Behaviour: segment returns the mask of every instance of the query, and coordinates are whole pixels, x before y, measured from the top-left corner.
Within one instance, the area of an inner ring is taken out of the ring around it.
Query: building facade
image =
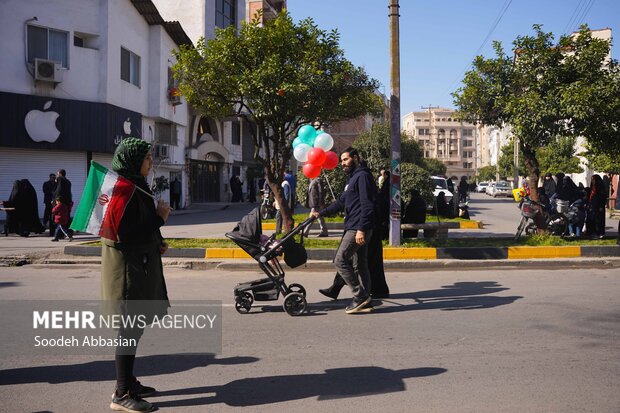
[[[157,175],[171,180],[175,178],[185,181],[184,166],[184,141],[177,137],[186,135],[187,107],[183,100],[174,94],[170,79],[170,68],[173,63],[171,51],[180,45],[191,42],[179,24],[164,21],[150,1],[119,0],[115,1],[83,0],[30,1],[4,0],[0,17],[0,47],[4,52],[0,64],[0,106],[3,112],[4,126],[0,131],[0,199],[8,199],[14,179],[29,179],[38,192],[41,215],[44,209],[42,187],[49,174],[64,168],[72,185],[74,203],[80,200],[91,159],[109,167],[115,147],[127,136],[140,137],[155,144],[157,157],[168,161],[158,164]],[[162,195],[165,199],[170,195],[165,191]]]
[[[402,119],[403,131],[405,132],[419,143],[425,158],[432,158],[439,159],[447,168],[447,177],[475,176],[478,165],[478,155],[481,130],[472,124],[459,121],[455,116],[454,110],[445,108],[430,108],[426,111],[407,113]]]
[[[240,118],[216,119],[202,114],[190,108],[187,121],[189,126],[186,138],[185,162],[189,177],[188,184],[189,202],[197,203],[208,202],[228,202],[231,198],[230,181],[233,176],[239,176],[244,183],[244,191],[257,179],[253,178],[260,167],[254,159],[254,147],[248,123]],[[263,10],[262,19],[274,18],[285,6],[285,1],[267,0],[188,0],[180,1],[154,0],[160,12],[166,19],[179,21],[182,25],[195,45],[200,38],[213,39],[217,28],[225,28],[231,25],[240,28],[242,21],[249,19],[259,10]]]

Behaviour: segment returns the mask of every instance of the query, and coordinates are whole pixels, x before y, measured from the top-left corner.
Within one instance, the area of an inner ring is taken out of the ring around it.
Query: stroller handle
[[[279,241],[280,244],[283,244],[304,230],[317,218],[311,216],[299,224],[293,229],[289,232],[281,239]],[[271,259],[274,252],[273,250],[269,250],[259,257],[259,261],[264,263]]]

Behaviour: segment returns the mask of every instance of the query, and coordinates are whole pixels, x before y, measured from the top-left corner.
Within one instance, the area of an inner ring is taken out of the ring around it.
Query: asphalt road
[[[373,314],[345,315],[343,308],[349,300],[325,301],[315,290],[330,283],[330,273],[288,272],[287,281],[302,283],[307,288],[311,311],[304,317],[290,317],[281,310],[282,300],[254,308],[250,314],[240,315],[233,308],[232,290],[237,283],[254,279],[259,273],[228,273],[220,271],[194,271],[166,268],[169,294],[173,300],[212,299],[223,300],[223,353],[216,355],[170,355],[137,357],[136,372],[143,383],[157,387],[161,395],[148,399],[167,412],[225,412],[241,410],[253,412],[494,412],[618,412],[620,408],[620,303],[620,274],[615,270],[507,270],[398,273],[387,274],[392,294]],[[0,360],[0,412],[107,412],[113,386],[114,368],[111,358],[75,356],[16,356]],[[99,266],[31,267],[0,268],[0,299],[98,299]],[[2,340],[11,340],[11,331],[2,331]]]

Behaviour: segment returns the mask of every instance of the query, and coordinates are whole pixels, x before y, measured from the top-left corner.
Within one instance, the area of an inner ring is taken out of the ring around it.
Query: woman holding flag
[[[151,144],[136,138],[126,138],[116,149],[112,163],[112,169],[126,185],[125,199],[115,203],[114,197],[118,193],[123,194],[121,190],[111,192],[108,209],[116,208],[118,227],[114,230],[117,239],[109,239],[102,233],[102,268],[101,299],[121,304],[126,312],[131,300],[156,300],[152,314],[165,314],[169,306],[162,265],[161,256],[168,248],[159,230],[169,216],[170,208],[168,204],[160,200],[156,207],[153,197],[145,179],[152,167]],[[115,359],[117,384],[110,407],[114,410],[133,412],[148,412],[156,409],[153,405],[141,398],[156,393],[154,388],[141,385],[133,373],[136,347],[129,350],[117,348]],[[138,340],[142,334],[143,329],[134,328],[129,330],[120,328],[119,335]]]

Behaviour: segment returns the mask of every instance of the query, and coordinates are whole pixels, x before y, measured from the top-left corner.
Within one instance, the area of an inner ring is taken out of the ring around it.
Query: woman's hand
[[[165,254],[169,247],[168,243],[164,242],[162,242],[159,249],[160,251],[160,255],[161,255]]]
[[[170,212],[170,208],[169,204],[160,199],[158,202],[156,210],[157,215],[161,217],[165,223],[167,220]]]

